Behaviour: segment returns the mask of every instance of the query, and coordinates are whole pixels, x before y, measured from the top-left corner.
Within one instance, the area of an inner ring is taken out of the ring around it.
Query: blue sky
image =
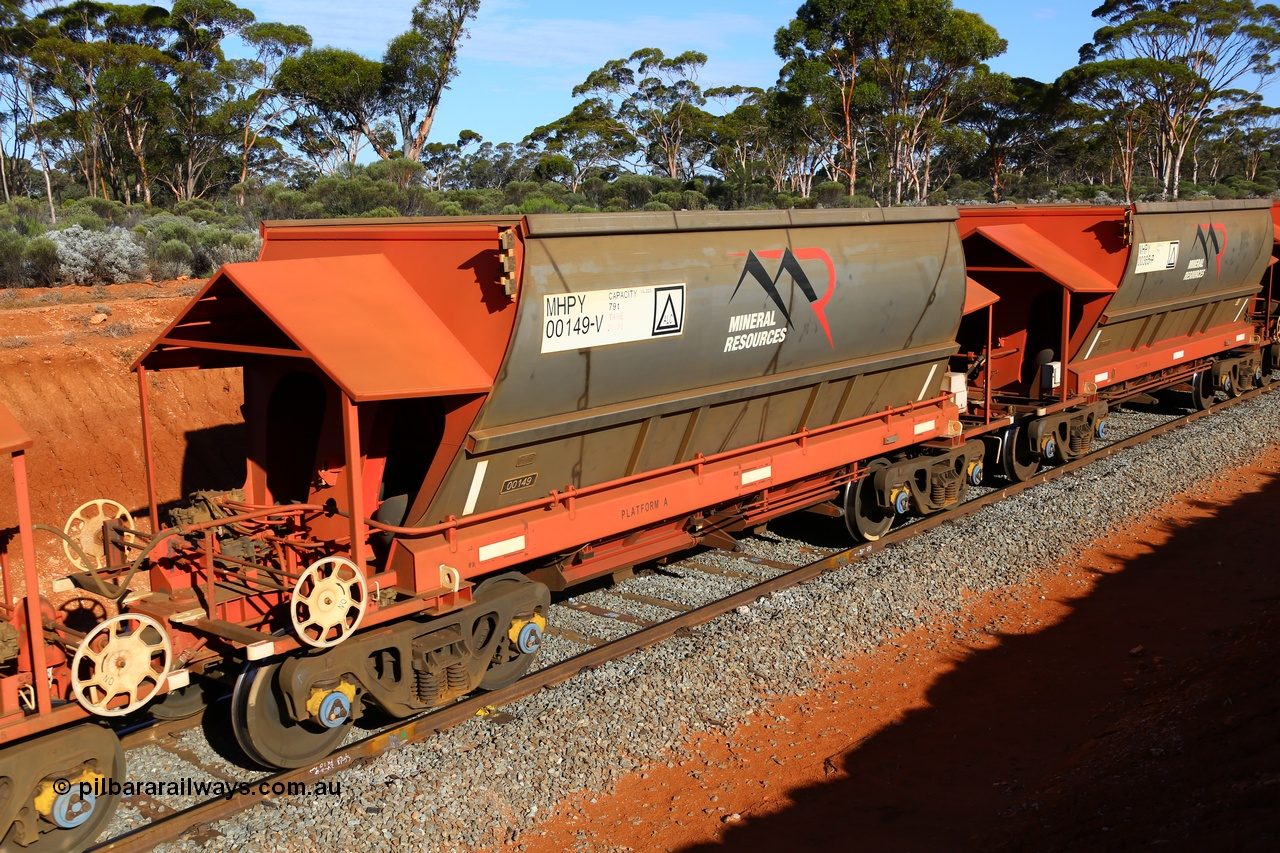
[[[460,53],[460,74],[444,97],[431,140],[454,141],[461,130],[472,129],[491,142],[518,141],[536,127],[567,114],[575,102],[570,91],[607,60],[624,57],[641,47],[657,47],[670,56],[690,49],[707,53],[709,60],[698,81],[705,87],[736,84],[766,87],[776,82],[780,61],[773,52],[773,35],[792,18],[801,0],[649,0],[639,5],[577,0],[482,0],[481,10]],[[1009,43],[1008,52],[991,63],[994,70],[1050,81],[1077,62],[1079,46],[1090,40],[1098,22],[1089,15],[1095,0],[955,0],[956,6],[982,15]],[[407,29],[415,0],[239,0],[262,20],[305,25],[318,46],[333,45],[379,59],[388,40]]]

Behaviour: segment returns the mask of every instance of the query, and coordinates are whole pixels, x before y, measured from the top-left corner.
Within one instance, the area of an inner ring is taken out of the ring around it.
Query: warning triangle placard
[[[684,286],[668,286],[655,288],[655,317],[653,332],[655,336],[660,335],[681,334],[683,324],[684,294]]]

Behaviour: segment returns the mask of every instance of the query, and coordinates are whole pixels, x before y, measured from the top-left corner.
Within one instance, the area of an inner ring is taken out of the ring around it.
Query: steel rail
[[[797,568],[657,624],[641,628],[625,636],[528,675],[509,687],[470,696],[449,706],[424,713],[343,748],[306,767],[274,773],[249,784],[251,791],[207,801],[156,819],[146,825],[88,849],[94,853],[140,853],[200,825],[223,819],[279,795],[261,792],[258,785],[309,783],[367,762],[385,752],[425,740],[449,728],[476,717],[487,707],[506,705],[563,682],[576,675],[702,625],[741,606],[748,605],[766,595],[792,588],[945,524],[966,517],[1035,486],[1051,482],[1111,456],[1280,387],[1277,383],[1245,392],[1202,411],[1196,411],[1103,447],[1075,460],[1039,472],[1026,481],[1005,486],[944,511],[900,527],[874,542],[866,543]]]

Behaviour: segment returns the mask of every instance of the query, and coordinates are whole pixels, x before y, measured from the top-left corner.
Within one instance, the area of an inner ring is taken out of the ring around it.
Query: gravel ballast
[[[564,798],[581,791],[602,792],[621,776],[657,763],[680,762],[689,739],[712,729],[724,732],[776,696],[804,693],[839,666],[843,656],[875,647],[932,618],[960,609],[965,595],[1024,583],[1039,569],[1070,560],[1095,539],[1228,468],[1247,463],[1267,447],[1280,423],[1280,394],[1269,394],[1209,417],[884,551],[803,585],[759,600],[692,632],[589,671],[503,709],[515,719],[498,725],[480,717],[428,740],[385,753],[367,766],[338,774],[341,794],[321,797],[281,797],[214,825],[211,830],[157,849],[172,851],[362,850],[413,849],[464,851],[509,841],[532,828]],[[697,605],[742,588],[742,580],[680,569],[668,574],[642,575],[619,584],[615,590]],[[635,626],[557,607],[565,628],[606,638],[634,630]],[[750,553],[767,559],[795,561],[802,552],[772,531],[744,542]],[[584,601],[651,619],[656,611],[605,592],[584,594]],[[699,560],[742,572],[752,568],[746,561],[705,555]],[[163,778],[164,769],[131,765],[130,779]],[[547,647],[555,659],[582,649],[563,640]],[[822,547],[836,540],[824,532]]]

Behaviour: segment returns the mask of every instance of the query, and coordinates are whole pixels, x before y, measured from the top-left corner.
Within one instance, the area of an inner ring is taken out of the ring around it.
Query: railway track
[[[419,717],[357,734],[331,756],[308,767],[276,773],[247,771],[190,746],[187,735],[202,722],[201,718],[163,722],[124,735],[131,763],[141,750],[159,752],[228,784],[244,785],[231,794],[193,802],[189,796],[163,802],[147,795],[125,796],[120,813],[132,812],[144,825],[120,829],[118,817],[115,835],[91,849],[98,851],[146,850],[205,824],[220,820],[287,792],[289,784],[310,786],[335,774],[373,761],[380,755],[422,740],[480,715],[500,720],[502,707],[583,672],[695,628],[768,595],[796,586],[1044,483],[1061,478],[1088,465],[1267,392],[1266,387],[1226,401],[1206,411],[1180,416],[1114,441],[1079,460],[1040,472],[1028,481],[981,493],[953,509],[900,527],[879,541],[844,550],[792,545],[797,564],[743,551],[706,550],[675,563],[653,576],[582,594],[554,605],[541,667],[510,687],[477,695]],[[669,591],[673,580],[694,577],[703,581],[695,598],[715,598],[703,603]]]

